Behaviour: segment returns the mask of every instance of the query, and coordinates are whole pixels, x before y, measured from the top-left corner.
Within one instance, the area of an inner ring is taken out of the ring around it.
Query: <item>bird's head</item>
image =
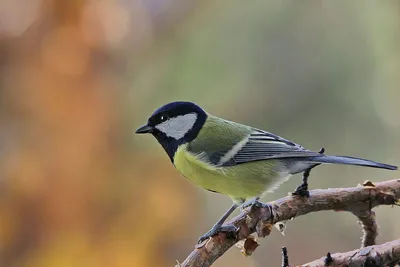
[[[156,110],[149,118],[147,124],[136,130],[137,134],[151,133],[165,149],[172,161],[173,161],[173,157],[179,145],[190,142],[195,139],[207,119],[207,115],[205,111],[194,103],[188,102],[173,102],[165,105]]]

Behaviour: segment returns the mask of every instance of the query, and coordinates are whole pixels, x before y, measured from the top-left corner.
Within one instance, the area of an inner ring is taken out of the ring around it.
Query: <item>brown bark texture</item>
[[[290,220],[299,216],[314,212],[330,210],[351,212],[357,217],[363,231],[361,249],[341,254],[332,254],[332,259],[329,266],[359,266],[370,263],[374,266],[395,265],[400,259],[400,241],[396,240],[382,245],[375,246],[375,240],[378,234],[375,214],[372,210],[375,206],[386,205],[399,205],[400,195],[400,179],[376,183],[368,181],[356,187],[312,190],[309,197],[288,196],[268,203],[271,208],[253,206],[246,209],[228,222],[239,228],[236,239],[224,233],[220,233],[199,245],[192,252],[179,266],[192,267],[203,267],[210,266],[230,248],[240,240],[245,240],[242,251],[245,255],[250,255],[258,246],[251,234],[256,233],[258,237],[267,237],[271,231],[272,225]],[[324,266],[326,257],[304,265],[306,266]]]

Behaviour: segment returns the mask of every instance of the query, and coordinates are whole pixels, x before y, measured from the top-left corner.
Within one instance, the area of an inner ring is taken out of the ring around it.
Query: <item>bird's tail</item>
[[[322,155],[320,156],[310,157],[307,161],[313,162],[316,163],[328,163],[339,164],[354,165],[370,167],[377,168],[392,170],[397,170],[397,166],[390,165],[376,162],[369,160],[359,158],[344,156],[336,156]]]

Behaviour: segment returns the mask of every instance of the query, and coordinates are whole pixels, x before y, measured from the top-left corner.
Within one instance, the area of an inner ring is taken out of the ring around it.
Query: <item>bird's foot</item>
[[[293,197],[295,195],[302,197],[309,197],[310,193],[309,195],[308,187],[308,183],[303,183],[299,186],[298,186],[296,190],[292,193]]]
[[[228,238],[236,238],[238,230],[239,230],[236,226],[229,224],[228,225],[224,225],[220,226],[216,225],[212,227],[209,231],[198,239],[198,244],[199,244],[213,236],[216,235],[221,232],[225,232],[226,233]]]
[[[260,202],[258,197],[255,198],[250,200],[246,202],[241,205],[240,209],[241,213],[245,208],[250,207],[253,209],[253,207],[258,208],[264,208],[268,209],[269,215],[271,222],[275,221],[274,220],[274,217],[273,206],[269,204]]]
[[[297,187],[297,189],[291,194],[293,195],[297,195],[301,197],[309,197],[308,184],[308,178],[310,174],[312,168],[316,166],[313,166],[308,169],[304,171],[303,176],[303,181],[301,185]],[[325,150],[322,148],[319,153],[322,154]]]
[[[245,208],[250,207],[256,207],[258,208],[269,207],[269,205],[261,202],[259,201],[259,197],[257,197],[252,199],[248,201],[247,201],[240,206],[240,211],[243,211]]]

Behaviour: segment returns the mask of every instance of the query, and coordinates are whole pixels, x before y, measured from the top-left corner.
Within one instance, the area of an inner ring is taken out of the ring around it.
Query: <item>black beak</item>
[[[153,131],[153,127],[146,125],[145,125],[141,127],[136,130],[135,133],[138,134],[151,133]]]

